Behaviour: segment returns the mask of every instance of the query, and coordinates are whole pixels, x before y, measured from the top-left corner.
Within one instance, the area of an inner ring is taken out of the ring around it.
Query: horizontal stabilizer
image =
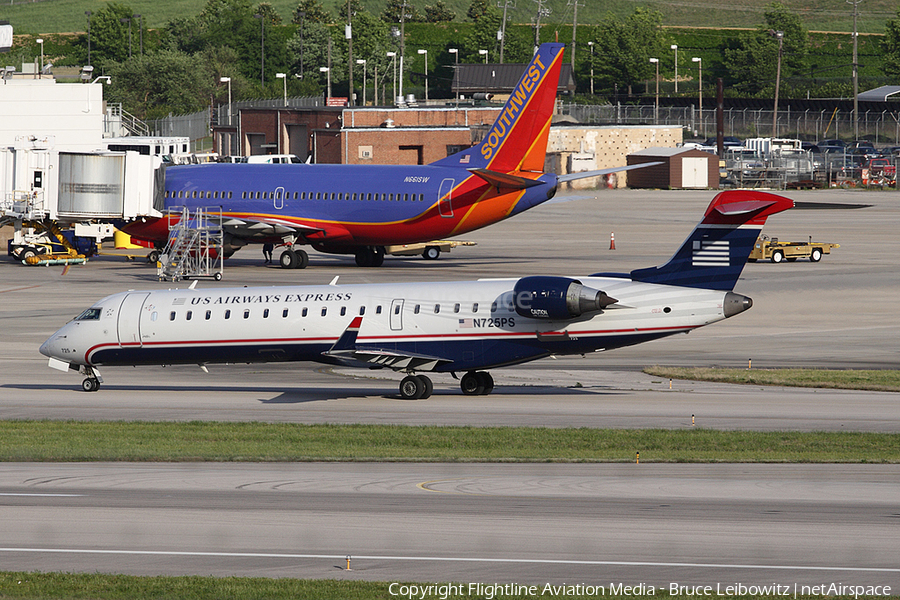
[[[767,217],[793,207],[793,200],[769,193],[752,190],[730,190],[718,194],[708,207],[703,219],[676,253],[665,265],[631,271],[631,280],[643,282],[728,291],[733,290]]]
[[[502,173],[480,168],[473,168],[468,171],[482,178],[491,185],[499,188],[514,189],[524,189],[542,184],[541,181],[529,179],[509,174]]]
[[[617,172],[625,171],[663,164],[660,160],[655,162],[643,163],[642,164],[625,166],[589,171],[585,171],[561,175],[557,178],[560,183],[570,181],[591,177],[595,177]]]

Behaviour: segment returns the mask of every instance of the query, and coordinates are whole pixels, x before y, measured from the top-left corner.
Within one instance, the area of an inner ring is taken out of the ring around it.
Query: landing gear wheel
[[[279,262],[281,267],[287,269],[291,269],[295,268],[299,261],[297,253],[292,250],[286,250],[280,254]]]
[[[424,259],[431,260],[435,260],[439,258],[441,252],[440,248],[433,246],[429,246],[424,249],[422,255]]]
[[[372,248],[373,256],[372,267],[378,267],[382,266],[384,261],[386,252],[384,246],[377,246]]]
[[[810,256],[810,261],[813,262],[818,262],[820,261],[822,257],[822,253],[821,249],[817,248],[814,248]]]
[[[373,246],[366,246],[358,249],[355,254],[355,260],[357,265],[361,267],[378,267],[382,265],[385,257],[385,249],[381,246],[371,247]]]
[[[494,386],[494,382],[492,376],[487,372],[476,372],[476,376],[479,377],[482,383],[483,389],[481,393],[482,395],[486,395],[490,394],[493,390]]]
[[[147,260],[149,263],[154,264],[158,262],[160,257],[160,252],[157,250],[152,250],[147,256]]]
[[[770,260],[774,263],[779,263],[783,262],[785,257],[784,256],[783,252],[779,251],[775,251],[772,255]]]
[[[433,383],[430,378],[424,375],[418,375],[417,377],[423,382],[424,386],[424,392],[420,398],[425,399],[429,398],[433,392]]]
[[[463,375],[460,381],[460,388],[465,395],[479,395],[483,394],[484,388],[484,383],[483,378],[479,376],[479,374],[473,371],[470,371]]]
[[[374,257],[369,247],[365,247],[357,250],[355,254],[355,260],[356,264],[360,267],[366,267],[373,266],[372,263]]]
[[[100,383],[98,379],[90,377],[83,380],[82,387],[85,392],[93,392],[98,391],[100,387]]]
[[[418,399],[422,397],[426,390],[426,386],[422,379],[413,375],[409,375],[401,381],[399,389],[401,397],[405,399]]]
[[[309,256],[307,252],[301,249],[295,251],[297,258],[297,262],[294,268],[299,269],[304,269],[308,266],[309,262]]]

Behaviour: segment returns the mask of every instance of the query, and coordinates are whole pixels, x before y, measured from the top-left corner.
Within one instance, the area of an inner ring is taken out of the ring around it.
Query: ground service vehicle
[[[780,263],[786,260],[792,262],[800,258],[808,258],[812,262],[818,262],[824,254],[830,254],[831,249],[841,247],[836,243],[813,242],[811,236],[808,242],[781,242],[776,238],[771,238],[762,234],[758,239],[748,258],[748,262],[755,262],[759,260],[770,260],[774,263]]]

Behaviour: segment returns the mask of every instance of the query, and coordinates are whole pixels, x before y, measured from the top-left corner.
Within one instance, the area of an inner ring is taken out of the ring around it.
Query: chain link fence
[[[725,109],[724,114],[724,135],[742,138],[768,137],[783,137],[814,141],[836,138],[852,139],[856,136],[852,112],[836,110],[808,110],[798,111],[787,108],[778,112],[778,117],[773,136],[773,110],[759,109]],[[713,138],[716,133],[716,107],[705,107],[700,111],[699,106],[681,107],[657,107],[653,105],[596,105],[562,104],[559,109],[560,114],[571,116],[582,123],[604,125],[647,125],[652,124],[681,126],[686,130],[686,137]],[[870,140],[877,145],[900,145],[900,111],[868,111],[860,111],[858,120],[859,138]]]
[[[237,116],[241,109],[262,108],[284,108],[315,107],[324,105],[322,98],[318,97],[295,97],[241,101],[229,104],[218,104],[211,108],[185,115],[170,115],[166,117],[147,121],[148,135],[156,137],[187,136],[191,141],[192,151],[201,152],[211,149],[212,145],[211,135],[213,126],[227,126],[230,122],[237,124]]]

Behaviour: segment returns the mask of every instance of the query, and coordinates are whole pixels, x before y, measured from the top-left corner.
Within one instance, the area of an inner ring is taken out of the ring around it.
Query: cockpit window
[[[99,320],[101,315],[101,308],[97,307],[93,307],[86,310],[82,313],[76,318],[77,321],[90,320]]]

